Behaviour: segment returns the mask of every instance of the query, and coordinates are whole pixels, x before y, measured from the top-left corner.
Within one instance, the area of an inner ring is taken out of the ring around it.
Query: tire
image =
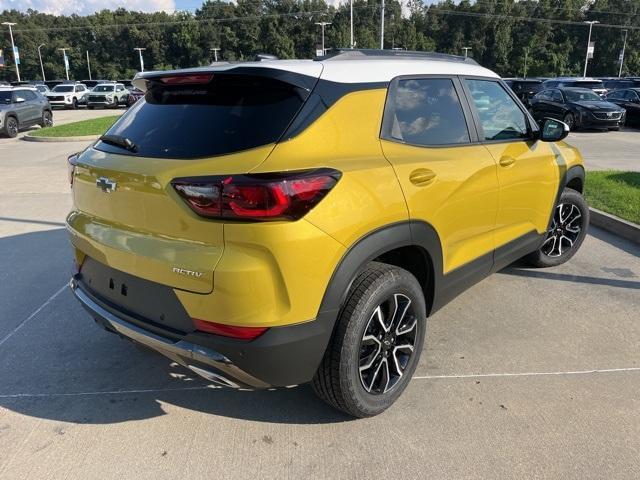
[[[86,107],[90,110],[93,110],[95,107],[91,105],[89,105]]]
[[[11,138],[15,138],[18,134],[19,130],[19,124],[17,118],[13,116],[8,116],[5,120],[5,124],[4,133],[7,137]]]
[[[40,124],[41,127],[44,128],[48,127],[52,127],[54,123],[53,120],[53,116],[51,111],[49,110],[45,110],[44,112],[43,110],[42,118]]]
[[[415,277],[406,270],[382,263],[371,262],[354,281],[338,317],[334,332],[323,359],[312,381],[313,390],[321,399],[333,407],[357,418],[371,417],[381,413],[395,402],[409,383],[418,363],[425,335],[426,323],[426,308],[422,289]]]
[[[620,129],[620,127],[613,127],[608,129],[610,131],[619,131]]]
[[[71,107],[74,110],[78,109],[78,100],[75,98],[74,97]]]
[[[558,204],[554,209],[554,218],[543,245],[537,250],[524,258],[527,262],[536,267],[552,267],[560,265],[568,261],[577,252],[585,238],[589,222],[589,208],[582,195],[577,191],[566,188],[562,193]]]
[[[577,130],[577,128],[574,115],[571,113],[566,113],[563,118],[563,122],[567,124],[569,127],[569,131],[573,131]]]

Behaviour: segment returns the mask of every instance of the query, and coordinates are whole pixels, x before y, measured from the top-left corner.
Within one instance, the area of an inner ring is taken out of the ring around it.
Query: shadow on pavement
[[[16,281],[0,281],[0,297],[3,307],[0,311],[0,341],[9,337],[0,347],[0,407],[28,416],[75,423],[94,424],[115,423],[152,418],[163,415],[174,406],[212,415],[262,422],[302,424],[316,424],[348,421],[350,418],[337,412],[316,398],[309,386],[271,391],[239,391],[215,387],[162,356],[139,348],[97,327],[91,318],[73,298],[69,291],[64,290],[16,332],[12,331],[66,283],[71,272],[71,251],[64,228],[0,238],[0,267],[15,272]]]

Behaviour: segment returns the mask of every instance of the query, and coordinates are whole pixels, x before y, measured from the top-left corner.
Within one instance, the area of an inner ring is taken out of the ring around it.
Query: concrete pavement
[[[7,148],[0,144],[0,409],[0,479],[36,479],[311,478],[498,478],[635,479],[640,477],[640,364],[640,249],[594,228],[573,261],[559,268],[538,270],[515,265],[478,284],[430,319],[424,352],[414,380],[396,406],[375,419],[353,421],[317,401],[308,387],[272,392],[239,392],[213,387],[162,357],[142,350],[97,328],[65,287],[73,265],[62,221],[70,206],[65,157],[85,145],[16,143]]]

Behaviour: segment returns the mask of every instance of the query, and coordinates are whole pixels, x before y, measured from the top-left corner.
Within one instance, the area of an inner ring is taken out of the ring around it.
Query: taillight
[[[269,328],[265,327],[244,327],[227,325],[196,319],[192,319],[196,330],[207,333],[243,340],[252,340],[263,334]]]
[[[75,173],[75,169],[77,165],[77,161],[78,155],[77,153],[68,157],[68,177],[70,185],[72,188]]]
[[[209,73],[201,74],[203,73],[196,73],[192,74],[184,74],[174,75],[162,77],[159,79],[163,84],[168,85],[178,85],[207,84],[213,79],[213,74]]]
[[[262,221],[275,220],[297,220],[318,204],[335,185],[342,175],[336,170],[323,168],[321,169],[273,174],[255,174],[208,177],[182,178],[175,179],[172,184],[176,191],[197,214],[209,218]]]

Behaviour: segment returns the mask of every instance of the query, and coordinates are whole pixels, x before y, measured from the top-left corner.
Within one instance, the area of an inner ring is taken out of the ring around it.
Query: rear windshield
[[[137,148],[134,152],[103,142],[98,142],[96,149],[115,153],[151,157],[180,159],[199,158],[232,153],[276,142],[293,119],[306,98],[306,91],[280,81],[257,76],[224,74],[214,76],[211,82],[205,85],[168,86],[155,84],[150,87],[142,100],[136,103],[106,134],[124,137],[134,143]]]
[[[570,86],[575,87],[593,89],[603,89],[604,87],[602,82],[600,81],[588,82],[579,81],[581,82],[569,82]]]

